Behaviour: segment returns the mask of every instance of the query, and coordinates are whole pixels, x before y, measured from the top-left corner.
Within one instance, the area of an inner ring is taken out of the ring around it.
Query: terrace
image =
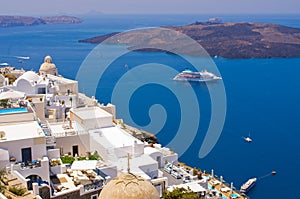
[[[51,186],[53,187],[54,191],[54,195],[60,194],[61,193],[67,190],[72,190],[80,188],[83,188],[84,193],[85,192],[94,191],[92,190],[102,189],[105,182],[107,178],[107,176],[100,171],[96,166],[96,165],[98,161],[75,161],[73,166],[69,168],[62,174],[58,174],[54,176],[51,177]]]

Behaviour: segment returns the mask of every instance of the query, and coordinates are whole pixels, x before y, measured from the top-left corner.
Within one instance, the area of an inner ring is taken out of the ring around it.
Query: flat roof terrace
[[[97,118],[101,118],[112,117],[112,115],[104,110],[98,107],[84,107],[86,108],[82,108],[72,109],[71,112],[72,112],[83,120],[93,119]]]
[[[25,139],[32,138],[41,137],[45,136],[42,129],[39,124],[35,121],[30,121],[32,122],[27,122],[15,124],[2,125],[2,127],[0,124],[0,131],[3,131],[5,134],[5,138],[7,138],[3,141],[7,141]],[[0,141],[1,143],[1,139]]]
[[[141,141],[133,137],[129,134],[123,130],[118,127],[114,126],[112,127],[110,127],[93,130],[89,131],[91,133],[99,133],[100,136],[98,137],[97,135],[97,140],[98,138],[101,143],[106,143],[109,145],[110,145],[115,148],[118,148],[126,146],[132,146],[134,143],[135,142],[138,144],[143,144]]]

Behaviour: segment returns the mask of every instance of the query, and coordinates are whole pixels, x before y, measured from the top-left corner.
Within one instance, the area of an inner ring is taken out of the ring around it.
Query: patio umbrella
[[[0,150],[0,160],[9,160],[9,152],[7,150],[1,149]]]
[[[0,93],[0,100],[7,99],[19,99],[24,97],[25,95],[25,93],[23,92],[12,90],[11,90],[4,92]]]

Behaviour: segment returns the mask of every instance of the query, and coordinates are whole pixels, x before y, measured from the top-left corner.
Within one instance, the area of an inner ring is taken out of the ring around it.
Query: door
[[[28,162],[31,162],[32,160],[31,147],[27,148],[23,148],[21,149],[22,157],[22,162],[26,162],[24,163]]]
[[[157,156],[157,160],[159,168],[163,167],[163,165],[161,165],[161,156]]]
[[[73,158],[77,153],[77,157],[79,155],[78,150],[78,145],[74,145],[73,147],[72,145]]]

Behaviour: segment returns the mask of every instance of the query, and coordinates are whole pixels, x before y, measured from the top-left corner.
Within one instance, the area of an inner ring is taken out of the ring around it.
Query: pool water
[[[231,194],[231,196],[230,194],[231,198],[238,198],[240,196],[237,194]]]
[[[28,112],[27,108],[10,108],[8,109],[1,109],[0,111],[0,115],[9,114],[19,113],[23,113]]]

